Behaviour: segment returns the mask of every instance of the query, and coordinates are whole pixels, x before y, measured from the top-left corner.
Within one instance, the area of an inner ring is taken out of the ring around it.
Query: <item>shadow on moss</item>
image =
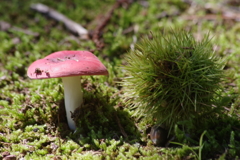
[[[214,159],[222,157],[228,159],[234,159],[240,156],[240,126],[239,117],[235,116],[231,116],[226,114],[222,112],[221,114],[217,115],[217,114],[208,121],[203,121],[188,128],[188,131],[184,130],[181,123],[175,126],[174,130],[175,138],[173,141],[182,144],[190,146],[199,146],[199,147],[195,147],[195,150],[199,150],[200,147],[199,137],[206,131],[203,137],[203,144],[202,149],[200,155],[201,153],[202,158],[207,159]],[[169,146],[172,147],[177,147],[174,143]],[[188,122],[183,122],[185,127]],[[182,156],[184,157],[184,151]],[[186,151],[186,155],[188,154]],[[194,149],[194,147],[191,148]]]
[[[72,139],[80,143],[84,143],[79,141],[83,140],[85,144],[89,143],[90,144],[95,140],[107,139],[109,140],[113,139],[117,141],[120,139],[129,143],[133,143],[140,140],[140,134],[137,129],[135,125],[128,112],[124,111],[123,107],[119,101],[118,94],[114,98],[109,95],[111,94],[105,94],[93,84],[88,83],[90,82],[85,82],[84,86],[85,90],[84,91],[84,103],[82,107],[75,110],[75,111],[72,115],[77,124],[77,129],[73,133],[68,129],[66,117],[61,115],[65,115],[64,102],[60,102],[59,115],[60,118],[58,126],[60,127],[60,132],[62,137],[68,136]],[[94,149],[95,147],[91,148]]]

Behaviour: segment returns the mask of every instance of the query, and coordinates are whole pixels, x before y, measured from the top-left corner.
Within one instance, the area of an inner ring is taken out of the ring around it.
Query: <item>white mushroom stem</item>
[[[73,113],[75,110],[76,109],[82,105],[83,101],[83,94],[81,84],[81,80],[79,76],[75,76],[73,77],[62,77],[63,84],[64,90],[64,96],[65,106],[67,117],[68,124],[70,129],[73,130],[77,129],[76,128],[76,125],[72,118],[71,117],[71,112]]]

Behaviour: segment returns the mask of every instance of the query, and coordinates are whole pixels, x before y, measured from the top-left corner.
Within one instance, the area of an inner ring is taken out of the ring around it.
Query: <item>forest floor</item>
[[[72,0],[51,1],[47,0],[30,0],[26,1],[10,0],[0,0],[0,113],[0,159],[52,159],[56,160],[65,159],[183,159],[238,159],[240,155],[240,124],[239,120],[240,108],[239,88],[240,84],[239,72],[240,56],[240,49],[239,45],[240,39],[240,3],[235,0],[210,0],[206,3],[199,0],[91,0],[84,1]],[[212,36],[213,52],[225,61],[224,73],[226,78],[222,83],[224,89],[220,94],[224,97],[220,105],[223,110],[222,114],[217,116],[214,122],[210,121],[203,126],[189,126],[192,133],[185,133],[182,129],[180,124],[176,124],[174,132],[170,135],[168,143],[163,146],[155,146],[149,136],[151,128],[155,123],[154,119],[146,120],[135,117],[134,111],[126,105],[124,94],[125,90],[121,85],[122,79],[127,76],[123,67],[127,65],[125,57],[134,46],[145,36],[164,31],[169,29],[176,30],[181,29],[193,34],[196,40],[200,41],[207,35]],[[60,50],[88,50],[98,57],[108,70],[109,76],[82,76],[84,106],[76,116],[77,128],[74,132],[68,128],[64,106],[64,92],[61,79],[57,78],[33,80],[27,76],[27,70],[31,63],[52,53]],[[52,10],[42,10],[36,7],[39,2]],[[62,19],[56,19],[56,12],[66,16]],[[82,26],[83,30],[74,30],[73,24]]]

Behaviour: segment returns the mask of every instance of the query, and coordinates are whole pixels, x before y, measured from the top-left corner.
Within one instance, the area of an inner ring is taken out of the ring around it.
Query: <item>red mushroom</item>
[[[95,55],[90,52],[86,51],[60,51],[51,54],[42,59],[37,60],[30,65],[27,72],[28,77],[32,79],[41,79],[54,78],[61,77],[63,82],[64,92],[65,105],[68,123],[71,130],[76,130],[76,125],[71,116],[71,112],[72,112],[83,103],[83,97],[81,85],[80,76],[85,75],[108,75],[108,72],[106,68]]]

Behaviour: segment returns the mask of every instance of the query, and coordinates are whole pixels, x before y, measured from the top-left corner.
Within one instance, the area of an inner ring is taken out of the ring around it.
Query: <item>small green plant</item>
[[[215,102],[221,97],[218,94],[221,89],[221,82],[224,77],[223,70],[224,63],[213,51],[210,41],[209,34],[204,37],[201,41],[196,41],[193,35],[188,32],[182,30],[174,31],[172,30],[162,34],[155,34],[153,33],[149,36],[144,38],[127,54],[126,58],[127,64],[123,67],[127,75],[123,80],[126,103],[134,109],[134,114],[139,118],[150,118],[156,120],[157,123],[165,125],[168,129],[172,129],[174,125],[181,121],[186,121],[194,124],[194,120],[198,119],[213,112]],[[189,123],[185,123],[190,127]]]
[[[206,133],[208,131],[204,131],[201,135],[199,142],[199,146],[197,147],[191,147],[185,144],[183,144],[176,142],[172,142],[170,143],[175,144],[183,147],[181,148],[179,148],[178,151],[179,155],[183,157],[184,155],[185,154],[190,151],[192,152],[195,157],[199,160],[202,160],[202,150],[204,146],[203,137]],[[198,155],[197,152],[194,150],[197,150],[198,148]]]

